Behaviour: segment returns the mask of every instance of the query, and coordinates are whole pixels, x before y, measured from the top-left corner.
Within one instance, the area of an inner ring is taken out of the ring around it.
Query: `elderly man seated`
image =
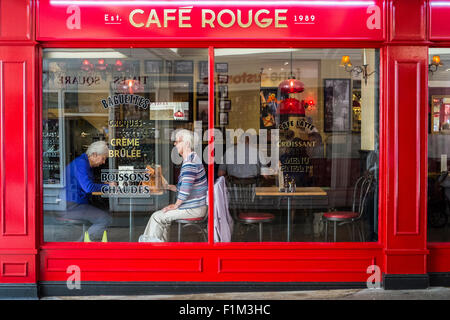
[[[192,150],[194,147],[194,137],[191,131],[183,129],[176,133],[174,144],[178,152],[182,156],[183,160],[180,172],[177,186],[169,185],[168,189],[177,193],[177,199],[175,203],[169,205],[161,210],[154,212],[151,216],[144,232],[139,238],[139,242],[168,242],[168,232],[172,221],[180,219],[195,218],[203,217],[207,214],[206,198],[208,185],[207,184],[207,178],[201,158]]]
[[[90,195],[94,192],[99,192],[105,184],[95,183],[94,179],[93,168],[103,165],[108,157],[108,147],[105,141],[98,141],[91,144],[85,153],[74,159],[66,168],[66,189],[67,211],[63,214],[64,218],[89,221],[92,224],[87,231],[91,240],[100,240],[103,233],[111,223],[112,219],[108,212],[106,212],[89,204]],[[78,241],[84,240],[82,235]]]

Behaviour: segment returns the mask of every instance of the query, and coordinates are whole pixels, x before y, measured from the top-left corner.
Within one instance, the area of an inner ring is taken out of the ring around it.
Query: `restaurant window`
[[[378,241],[379,83],[379,49],[215,49],[215,186],[215,203],[219,205],[215,238],[215,242],[269,242]]]
[[[428,194],[427,211],[428,225],[428,241],[435,242],[446,242],[450,241],[450,231],[448,227],[450,210],[450,178],[449,174],[450,138],[450,77],[449,73],[450,59],[450,49],[446,48],[429,48],[429,80],[428,84],[429,96],[428,121]]]
[[[208,49],[150,48],[124,49],[47,49],[43,50],[42,135],[43,204],[44,242],[178,242],[206,242],[207,218],[206,204],[207,184],[207,165],[203,163],[201,151],[198,155],[192,152],[195,144],[202,144],[198,137],[192,135],[195,120],[199,120],[199,127],[207,126],[208,112]],[[165,209],[172,214],[152,214]]]

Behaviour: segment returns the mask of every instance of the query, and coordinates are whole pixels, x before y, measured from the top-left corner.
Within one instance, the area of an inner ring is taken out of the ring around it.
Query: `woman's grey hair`
[[[194,138],[194,134],[190,131],[186,129],[181,129],[176,132],[175,139],[176,140],[180,138],[182,139],[182,141],[186,143],[186,146],[192,149],[194,149],[195,142]]]
[[[89,146],[86,152],[87,155],[90,156],[95,153],[95,154],[100,155],[108,155],[109,151],[109,149],[107,143],[104,141],[96,141],[89,145]]]

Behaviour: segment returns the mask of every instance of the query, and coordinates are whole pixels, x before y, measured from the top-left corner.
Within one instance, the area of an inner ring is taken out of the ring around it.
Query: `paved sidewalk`
[[[332,290],[294,291],[270,292],[248,292],[226,293],[193,294],[173,295],[155,295],[125,296],[121,295],[113,296],[82,296],[60,297],[46,297],[41,300],[450,300],[450,288],[444,287],[432,287],[424,290],[395,290],[373,289],[354,289]]]

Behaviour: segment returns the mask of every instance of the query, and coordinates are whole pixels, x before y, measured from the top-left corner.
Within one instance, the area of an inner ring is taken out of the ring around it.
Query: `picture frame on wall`
[[[206,97],[208,96],[208,92],[209,88],[207,82],[206,84],[203,82],[197,82],[197,96]]]
[[[173,61],[169,60],[166,60],[165,63],[165,72],[168,74],[172,74],[173,72]]]
[[[196,112],[196,120],[198,121],[202,121],[202,125],[205,126],[209,125],[208,124],[208,118],[209,100],[207,99],[197,99]]]
[[[218,75],[218,82],[221,84],[227,84],[228,82],[228,75]]]
[[[278,87],[260,87],[260,129],[276,129],[276,120],[279,103],[277,99]]]
[[[163,61],[161,60],[145,60],[145,73],[152,74],[161,74],[163,70]]]
[[[219,103],[219,110],[230,111],[231,109],[231,100],[230,100],[224,99],[226,100],[220,100]]]
[[[228,86],[226,85],[219,85],[218,90],[219,88],[219,97],[220,99],[224,99],[228,98]]]
[[[202,81],[204,81],[208,79],[208,61],[199,61],[198,63],[198,67],[199,79]]]
[[[193,61],[191,60],[175,60],[174,71],[175,74],[192,74],[193,72]]]
[[[352,102],[351,85],[351,79],[324,79],[323,85],[324,91],[324,132],[349,132],[351,129],[351,106]]]
[[[219,112],[219,125],[228,125],[228,112]]]
[[[227,73],[228,71],[228,63],[220,62],[221,63],[216,63],[215,66],[216,72],[221,73]]]
[[[155,76],[149,76],[146,89],[149,97],[156,97],[158,92],[160,89],[159,85],[162,83],[170,83],[170,90],[181,98],[176,101],[157,101],[153,98],[150,102],[150,108],[145,110],[150,114],[146,117],[151,121],[166,121],[189,122],[193,122],[194,106],[194,84],[192,76],[170,75]],[[173,113],[166,111],[178,105],[180,105],[182,110],[186,116],[182,119],[173,119]],[[144,110],[140,110],[140,108],[135,108],[135,106],[131,105],[139,114],[140,117]],[[131,119],[141,119],[139,118],[130,118]]]

